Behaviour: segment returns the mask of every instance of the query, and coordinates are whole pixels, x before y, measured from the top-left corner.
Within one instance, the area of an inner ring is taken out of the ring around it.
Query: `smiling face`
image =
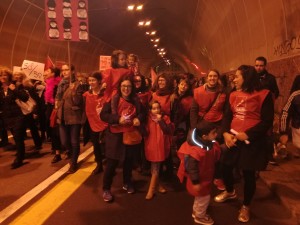
[[[218,74],[214,71],[210,71],[207,76],[207,80],[206,82],[209,88],[210,87],[216,87],[218,83],[219,78]]]
[[[166,79],[162,77],[159,77],[158,80],[158,85],[159,89],[164,89],[166,86]]]
[[[121,84],[120,88],[122,96],[124,99],[128,99],[132,91],[132,85],[130,81],[128,80],[124,80]]]
[[[101,82],[97,80],[97,79],[93,77],[89,77],[88,80],[88,82],[92,90],[94,90],[98,88],[100,88]]]
[[[242,91],[242,87],[244,80],[242,74],[243,73],[239,70],[237,70],[234,78],[233,82],[236,88],[236,90],[240,91],[241,89]]]

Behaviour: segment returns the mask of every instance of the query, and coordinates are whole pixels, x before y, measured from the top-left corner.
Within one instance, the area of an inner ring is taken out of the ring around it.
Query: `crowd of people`
[[[216,68],[208,71],[207,76],[198,83],[195,76],[189,73],[173,75],[161,73],[152,81],[139,73],[138,58],[135,54],[128,55],[123,51],[117,50],[112,53],[112,67],[104,71],[97,71],[82,77],[77,77],[74,66],[66,64],[58,68],[54,67],[46,70],[44,76],[44,82],[29,80],[22,71],[13,73],[6,67],[0,67],[0,99],[1,147],[8,144],[7,132],[10,131],[14,139],[17,155],[11,166],[12,170],[24,165],[26,128],[30,129],[36,151],[41,150],[43,141],[51,141],[52,152],[54,156],[51,163],[56,163],[62,160],[63,151],[70,162],[68,173],[75,173],[78,169],[77,163],[80,152],[80,137],[82,133],[84,142],[92,141],[96,165],[93,174],[103,173],[103,201],[108,202],[115,200],[111,189],[118,165],[122,162],[123,170],[123,189],[129,194],[136,192],[132,172],[134,168],[150,172],[149,186],[145,199],[150,201],[155,195],[155,191],[166,194],[167,190],[160,179],[173,177],[176,168],[180,182],[185,182],[188,192],[195,197],[192,216],[197,224],[214,224],[213,220],[206,211],[210,201],[211,190],[213,183],[222,192],[213,198],[216,203],[238,198],[234,188],[234,170],[240,171],[244,180],[244,199],[237,218],[241,222],[248,222],[250,218],[250,204],[255,193],[257,172],[265,169],[268,163],[274,162],[273,156],[275,139],[273,138],[274,102],[279,92],[275,77],[266,70],[267,60],[263,57],[257,57],[254,66],[246,65],[239,66],[236,71],[222,76]],[[291,122],[293,143],[298,149],[294,156],[299,156],[300,146],[300,74],[295,79],[289,98],[283,110],[280,129],[282,134],[279,144],[282,148],[287,146],[290,118]],[[22,103],[35,102],[35,107],[24,114]],[[179,159],[179,165],[174,162],[174,158]]]

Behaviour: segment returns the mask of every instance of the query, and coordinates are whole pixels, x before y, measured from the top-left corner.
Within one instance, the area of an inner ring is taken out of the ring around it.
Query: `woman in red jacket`
[[[104,153],[104,149],[103,145],[101,145],[99,141],[103,134],[103,132],[107,127],[108,125],[100,119],[100,113],[106,100],[103,94],[104,89],[102,83],[101,84],[102,78],[102,74],[99,72],[95,72],[88,76],[88,82],[90,86],[90,90],[84,93],[83,96],[85,99],[85,113],[91,129],[91,138],[93,145],[94,150],[95,160],[97,164],[96,168],[93,170],[93,174],[97,174],[103,171],[102,158],[102,154]]]
[[[243,171],[244,185],[244,196],[243,205],[240,210],[238,218],[239,222],[248,222],[250,218],[250,212],[249,207],[255,192],[256,186],[256,181],[255,172],[266,169],[268,161],[267,138],[267,134],[273,123],[274,107],[271,92],[265,89],[261,89],[259,77],[253,66],[243,65],[237,69],[233,82],[235,86],[235,91],[231,92],[229,98],[229,103],[226,107],[224,118],[222,124],[224,140],[229,150],[224,152],[222,157],[223,175],[226,190],[214,198],[216,202],[223,202],[229,199],[235,199],[237,196],[233,186],[234,182],[232,171],[234,167],[239,167]]]

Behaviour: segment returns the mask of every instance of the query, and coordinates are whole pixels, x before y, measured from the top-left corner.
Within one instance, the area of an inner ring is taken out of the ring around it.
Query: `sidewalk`
[[[267,170],[260,172],[260,177],[280,199],[284,206],[291,211],[291,212],[297,219],[300,225],[300,158],[294,158],[292,154],[295,148],[289,141],[287,148],[290,153],[288,159],[280,160],[278,161],[278,165],[268,165]]]

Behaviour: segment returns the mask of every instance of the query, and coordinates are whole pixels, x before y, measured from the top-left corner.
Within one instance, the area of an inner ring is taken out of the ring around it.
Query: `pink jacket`
[[[57,85],[58,85],[62,78],[60,77],[52,77],[50,78],[45,81],[46,85],[46,88],[44,96],[45,100],[45,104],[46,103],[54,104],[55,102],[54,90]]]

